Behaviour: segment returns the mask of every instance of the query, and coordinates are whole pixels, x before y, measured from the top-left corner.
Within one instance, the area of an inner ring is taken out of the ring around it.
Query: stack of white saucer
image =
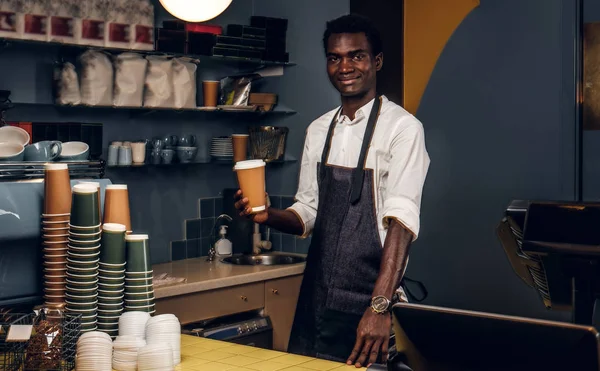
[[[125,335],[129,335],[137,337],[141,339],[145,339],[146,333],[146,323],[150,318],[150,314],[146,312],[136,311],[132,311],[123,313],[119,318],[119,332],[118,330],[119,337]]]
[[[156,343],[152,344],[149,344],[139,350],[138,355],[138,371],[170,371],[174,370],[173,359],[172,354],[173,352],[170,346],[166,343]]]
[[[146,346],[145,340],[132,335],[123,335],[116,338],[113,343],[113,361],[112,366],[114,370],[121,371],[137,371],[138,352],[140,348]]]
[[[172,314],[163,314],[161,315],[155,316],[149,319],[146,324],[146,341],[148,345],[165,343],[169,345],[172,350],[173,365],[178,365],[181,361],[181,326],[177,317]]]
[[[77,342],[76,371],[112,371],[112,341],[109,335],[105,333],[97,331],[90,331],[81,335]]]

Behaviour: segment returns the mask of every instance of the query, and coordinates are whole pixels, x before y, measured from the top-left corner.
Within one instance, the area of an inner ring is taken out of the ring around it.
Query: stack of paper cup
[[[47,307],[61,307],[65,305],[66,293],[67,248],[71,205],[71,192],[69,171],[67,164],[46,164],[44,174],[44,207],[42,217],[42,225],[41,229],[43,249],[44,281],[44,298]]]
[[[98,264],[100,251],[101,229],[99,216],[98,189],[95,185],[85,184],[78,184],[73,187],[72,196],[71,216],[69,228],[66,281],[66,308],[68,312],[82,315],[82,331],[92,331],[96,329],[97,315]]]
[[[100,252],[100,263],[98,279],[98,329],[107,333],[113,338],[117,336],[118,330],[118,323],[119,317],[123,311],[123,307],[125,270],[125,237],[126,229],[125,225],[112,223],[104,223],[102,233],[102,242]]]
[[[181,326],[177,317],[172,314],[163,314],[150,318],[146,324],[146,341],[148,345],[165,343],[170,345],[172,351],[173,365],[178,365],[181,361]]]

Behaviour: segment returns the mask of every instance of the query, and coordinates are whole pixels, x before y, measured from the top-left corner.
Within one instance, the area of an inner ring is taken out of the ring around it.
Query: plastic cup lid
[[[83,194],[89,194],[98,192],[98,188],[96,186],[89,184],[77,184],[73,186],[73,191],[74,193]]]
[[[249,137],[249,134],[232,134],[232,137]]]
[[[126,184],[113,184],[111,185],[107,185],[106,188],[108,190],[127,190],[128,188]]]
[[[126,241],[141,241],[149,239],[149,236],[146,234],[134,234],[130,235],[126,235],[125,238]]]
[[[125,232],[126,230],[126,226],[122,224],[114,223],[107,223],[103,224],[103,229],[104,231],[119,232]]]
[[[263,167],[267,164],[262,160],[246,160],[244,161],[240,161],[235,164],[234,169],[235,170],[243,170],[256,168],[261,167]]]
[[[47,163],[49,164],[45,164],[45,170],[51,170],[49,171],[58,170],[68,170],[68,166],[67,164],[63,164]]]

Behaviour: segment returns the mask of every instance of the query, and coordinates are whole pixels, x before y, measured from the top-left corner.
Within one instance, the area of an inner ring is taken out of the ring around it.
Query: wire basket
[[[251,127],[249,130],[249,138],[251,155],[253,159],[262,159],[266,162],[282,161],[284,157],[286,144],[287,135],[289,130],[287,127],[262,126],[258,127]]]
[[[80,333],[81,315],[67,314],[59,310],[43,309],[38,312],[29,314],[19,313],[4,314],[0,319],[2,328],[0,332],[0,355],[2,362],[2,371],[31,371],[35,370],[54,371],[70,371],[75,368],[76,346]],[[32,325],[31,337],[25,341],[6,341],[12,325]]]

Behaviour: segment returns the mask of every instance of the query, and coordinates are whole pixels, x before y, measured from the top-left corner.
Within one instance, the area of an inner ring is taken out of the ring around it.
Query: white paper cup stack
[[[112,371],[112,341],[109,335],[102,332],[94,331],[90,331],[81,335],[77,342],[76,371]]]
[[[119,325],[119,330],[118,332],[119,336],[129,335],[144,339],[146,335],[146,323],[150,318],[150,314],[146,312],[136,311],[132,311],[130,312],[126,312],[120,315],[118,323]]]
[[[165,343],[169,345],[172,350],[173,365],[178,365],[181,361],[181,326],[179,321],[175,315],[171,314],[163,314],[150,318],[146,324],[146,341],[148,345]]]
[[[112,366],[114,370],[121,371],[136,371],[137,369],[138,353],[139,349],[144,347],[146,344],[145,340],[132,335],[123,335],[116,338],[113,343],[113,361]]]
[[[166,343],[156,343],[147,345],[139,350],[138,357],[138,371],[170,371],[174,370],[173,359],[170,355],[173,353],[171,347]]]

